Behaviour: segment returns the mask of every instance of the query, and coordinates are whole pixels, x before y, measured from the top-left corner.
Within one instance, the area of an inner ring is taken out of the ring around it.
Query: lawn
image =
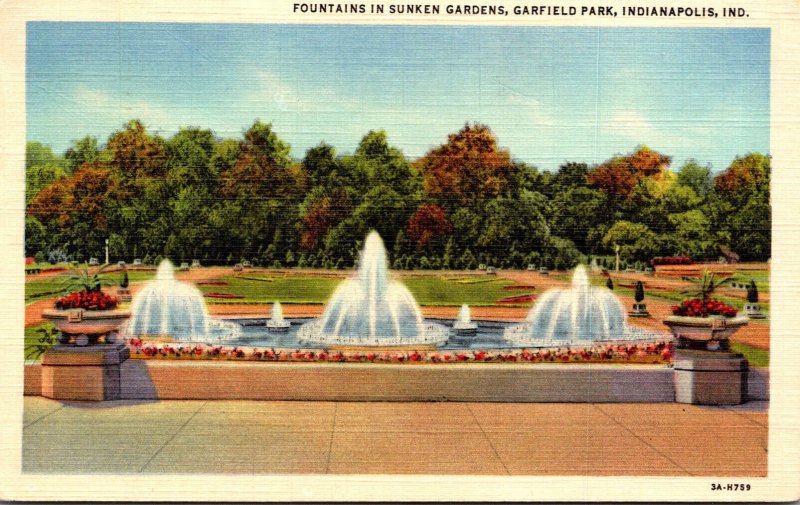
[[[509,291],[502,288],[514,285],[513,281],[505,279],[493,278],[487,279],[479,278],[480,282],[476,281],[471,282],[432,274],[429,276],[404,278],[403,282],[414,296],[419,304],[425,306],[458,306],[464,304],[472,306],[490,306],[497,305],[497,301],[504,298],[531,293],[533,291]],[[511,304],[503,304],[503,306],[518,306]],[[528,302],[519,306],[530,306]]]
[[[743,343],[731,342],[730,347],[733,352],[741,353],[748,361],[751,367],[769,367],[769,350],[761,349]]]
[[[205,293],[214,293],[236,295],[244,297],[236,299],[221,299],[207,298],[208,303],[271,303],[275,301],[291,303],[326,303],[343,279],[298,275],[294,276],[258,275],[250,274],[246,276],[227,276],[216,279],[217,285],[201,285],[197,286]],[[420,305],[435,306],[456,306],[467,304],[474,306],[494,306],[499,299],[529,293],[526,291],[508,291],[503,288],[514,284],[513,281],[495,278],[485,279],[481,277],[480,282],[469,279],[448,277],[438,274],[432,274],[404,278],[402,282],[407,286]]]
[[[271,303],[276,301],[292,303],[325,303],[342,279],[311,276],[293,275],[289,276],[248,274],[247,276],[238,276],[234,275],[221,277],[214,280],[225,285],[197,285],[203,293],[217,293],[237,295],[244,297],[237,299],[220,299],[206,298],[207,303]]]
[[[57,297],[66,294],[65,289],[66,285],[64,281],[70,274],[67,272],[43,279],[29,281],[25,283],[25,302],[31,302],[39,299]],[[154,277],[155,271],[136,271],[128,270],[129,282],[136,282],[148,280]],[[120,281],[122,277],[122,272],[112,272],[105,276],[116,282]],[[111,285],[111,290],[115,287]]]
[[[765,293],[769,292],[770,286],[770,274],[769,270],[753,270],[751,271],[739,271],[732,277],[730,282],[743,283],[748,283],[749,285],[750,280],[754,280],[756,284],[757,288],[760,293]]]

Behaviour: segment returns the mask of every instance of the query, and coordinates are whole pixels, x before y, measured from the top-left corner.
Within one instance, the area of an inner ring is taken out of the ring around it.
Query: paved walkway
[[[67,473],[342,473],[544,475],[643,475],[766,476],[767,468],[767,402],[752,402],[743,406],[718,408],[672,404],[509,404],[487,403],[369,403],[217,401],[166,401],[147,403],[66,404],[37,397],[25,397],[23,465],[24,472]]]

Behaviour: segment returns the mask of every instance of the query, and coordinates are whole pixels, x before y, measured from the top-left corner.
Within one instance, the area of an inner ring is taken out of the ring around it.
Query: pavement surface
[[[767,476],[768,402],[755,402],[733,407],[705,407],[670,403],[652,404],[385,403],[351,402],[189,401],[73,403],[67,404],[38,397],[24,398],[23,471],[33,473],[162,473],[261,474],[280,473],[387,474],[592,475]]]

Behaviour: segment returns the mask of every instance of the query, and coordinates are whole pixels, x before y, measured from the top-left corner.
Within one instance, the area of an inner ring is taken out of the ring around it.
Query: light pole
[[[105,264],[109,264],[109,238],[105,239]]]

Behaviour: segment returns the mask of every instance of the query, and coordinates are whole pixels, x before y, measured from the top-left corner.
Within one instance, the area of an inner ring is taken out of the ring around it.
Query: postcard
[[[0,4],[3,189],[2,336],[2,497],[9,500],[368,501],[787,501],[800,496],[796,344],[798,139],[798,4],[790,1],[529,2],[249,1],[194,3],[83,0],[73,3],[11,1]]]

